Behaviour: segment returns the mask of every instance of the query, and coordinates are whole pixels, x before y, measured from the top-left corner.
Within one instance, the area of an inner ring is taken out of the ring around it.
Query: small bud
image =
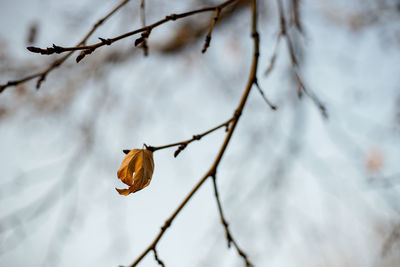
[[[174,157],[176,158],[182,150],[178,149],[174,152]]]
[[[111,43],[112,43],[110,39],[106,39],[99,37],[100,41],[105,44],[107,45],[111,45]]]
[[[77,56],[76,61],[78,64],[85,56],[86,55],[84,51],[83,51]]]
[[[63,48],[54,44],[53,45],[54,52],[58,54],[63,52]]]
[[[36,53],[40,53],[41,49],[37,47],[31,46],[27,47],[27,49],[31,52]]]
[[[145,38],[141,37],[137,39],[136,39],[134,44],[136,45],[134,46],[137,46],[145,40],[143,39]]]

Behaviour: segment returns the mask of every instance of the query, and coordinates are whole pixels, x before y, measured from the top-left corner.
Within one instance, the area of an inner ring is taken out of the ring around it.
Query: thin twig
[[[325,106],[317,96],[311,91],[306,88],[303,82],[297,69],[298,68],[294,68],[295,73],[297,82],[298,82],[299,87],[301,87],[303,92],[311,99],[318,108],[320,111],[323,117],[327,119],[328,117],[328,115],[327,110]]]
[[[45,80],[47,75],[53,70],[58,67],[66,61],[73,53],[73,50],[62,57],[56,60],[52,63],[44,70],[40,72],[32,74],[18,80],[9,81],[5,84],[0,85],[0,93],[4,91],[8,87],[12,86],[16,86],[20,84],[36,78],[38,78],[37,85],[36,83],[36,88],[39,89],[41,85],[41,83]],[[122,0],[118,5],[102,18],[95,23],[90,30],[76,46],[80,46],[84,45],[89,38],[100,25],[101,25],[108,19],[117,11],[127,3],[131,0]]]
[[[207,35],[205,39],[205,42],[203,48],[201,52],[204,53],[205,53],[207,49],[210,45],[211,37],[213,29],[215,25],[218,20],[221,10],[220,8],[216,8],[215,11],[214,16],[210,25],[210,27]]]
[[[40,48],[36,47],[27,47],[28,50],[34,53],[38,53],[46,55],[57,53],[57,54],[66,52],[70,51],[74,51],[81,50],[81,52],[76,59],[77,62],[80,62],[85,56],[90,54],[96,50],[96,49],[105,45],[110,45],[120,40],[131,36],[140,33],[142,33],[141,37],[140,37],[135,41],[135,45],[142,43],[149,35],[152,30],[157,27],[167,22],[176,20],[197,14],[212,11],[218,8],[222,9],[229,5],[238,0],[229,0],[219,5],[215,6],[198,9],[183,13],[177,14],[173,14],[169,15],[162,19],[150,25],[131,31],[113,38],[99,38],[100,42],[90,45],[85,46],[63,47],[54,45],[45,49]]]
[[[158,257],[158,254],[156,249],[155,246],[152,250],[154,255],[155,260],[160,266],[165,267],[165,265],[163,261]]]
[[[258,81],[259,80],[255,79],[254,83],[256,86],[256,87],[266,103],[267,103],[272,110],[276,110],[277,108],[274,104],[273,105],[265,95],[263,91],[259,85]]]
[[[140,18],[142,26],[145,26],[146,25],[145,12],[145,0],[141,0],[140,3]]]
[[[298,86],[298,94],[300,98],[303,92],[310,98],[319,109],[324,118],[328,118],[326,107],[324,105],[317,96],[306,88],[300,74],[298,66],[298,62],[294,50],[293,43],[289,34],[285,17],[284,12],[282,0],[277,0],[278,11],[279,15],[280,23],[281,33],[285,38],[289,55],[291,60],[292,68],[294,72]]]
[[[299,4],[300,0],[292,0],[292,24],[293,22],[297,30],[301,33],[303,33],[303,29],[301,23],[300,17]]]
[[[229,225],[226,220],[224,215],[220,199],[217,185],[216,180],[216,175],[212,176],[213,185],[215,197],[217,204],[221,222],[224,228],[228,246],[229,249],[232,243],[237,252],[243,259],[244,260],[247,267],[252,266],[253,266],[249,260],[247,255],[246,254],[242,249],[240,249],[237,243],[233,237],[229,229]]]
[[[269,74],[273,69],[274,68],[276,59],[278,55],[279,44],[282,36],[282,33],[280,32],[277,37],[275,45],[272,56],[271,56],[268,67],[267,67],[265,72],[264,73],[265,76],[269,75]]]
[[[200,134],[195,135],[190,139],[183,141],[166,145],[156,147],[150,146],[146,146],[148,150],[152,151],[153,152],[159,150],[168,148],[176,146],[179,146],[177,150],[174,153],[174,157],[177,157],[179,153],[185,149],[187,145],[194,141],[198,141],[203,137],[223,127],[228,128],[230,123],[232,122],[234,118],[231,118],[225,122],[220,124],[217,126],[208,130],[207,131]],[[124,150],[123,149],[124,153],[129,153],[130,150]]]
[[[145,0],[141,0],[140,3],[140,14],[141,24],[143,28],[146,24],[145,7]],[[147,38],[144,38],[142,43],[141,46],[143,49],[144,55],[147,56],[148,56],[148,51]]]
[[[381,256],[382,258],[386,257],[395,243],[400,241],[400,225],[398,224],[394,226],[393,227],[390,234],[389,235],[385,240],[382,246],[381,252]]]
[[[254,79],[257,77],[257,73],[259,56],[259,35],[257,31],[257,15],[256,0],[252,0],[251,3],[252,20],[251,27],[251,36],[253,40],[253,54],[251,66],[248,80],[242,96],[236,109],[230,127],[215,159],[211,167],[201,179],[197,183],[187,195],[172,214],[165,222],[160,231],[149,246],[142,252],[130,266],[131,267],[137,266],[148,253],[153,250],[172,223],[177,216],[193,196],[209,177],[215,176],[220,162],[224,154],[234,132],[248,98],[249,94],[254,83]]]

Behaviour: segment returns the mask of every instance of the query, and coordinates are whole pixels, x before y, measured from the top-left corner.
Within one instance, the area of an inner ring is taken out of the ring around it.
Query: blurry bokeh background
[[[162,25],[153,30],[149,42],[149,57],[144,57],[142,49],[134,47],[135,36],[97,50],[78,64],[72,58],[48,75],[40,90],[35,91],[35,80],[6,89],[0,96],[0,266],[109,266],[128,265],[148,246],[166,219],[211,164],[224,137],[223,129],[188,146],[177,158],[173,157],[174,148],[155,152],[155,170],[150,187],[127,197],[118,195],[114,188],[123,186],[115,174],[124,156],[122,149],[141,148],[144,144],[158,146],[187,139],[230,118],[245,86],[251,60],[250,13],[248,1],[239,1],[217,24],[207,54],[200,53],[212,14],[206,13]],[[255,265],[284,267],[299,266],[372,266],[387,267],[400,265],[400,67],[400,4],[399,0],[299,1],[302,33],[291,24],[290,29],[304,82],[326,106],[329,117],[325,119],[307,95],[299,99],[285,42],[281,40],[274,69],[268,76],[264,75],[274,48],[279,28],[276,1],[259,1],[259,27],[261,39],[261,52],[258,80],[270,100],[279,107],[272,112],[254,88],[218,172],[218,181],[223,207],[233,235]],[[50,1],[46,0],[1,0],[0,8],[0,84],[43,69],[57,57],[28,53],[26,46],[75,45],[97,20],[118,4],[117,0]],[[217,211],[211,181],[207,181],[175,221],[158,245],[158,253],[167,266],[243,266],[242,260],[233,249],[227,249],[225,235]],[[88,43],[97,42],[97,37],[111,37],[141,27],[139,1],[131,1],[95,32]],[[182,12],[220,2],[206,0],[176,1],[146,0],[146,22],[151,23],[169,14]],[[284,1],[286,16],[290,19],[295,1]],[[150,253],[140,266],[158,266]]]

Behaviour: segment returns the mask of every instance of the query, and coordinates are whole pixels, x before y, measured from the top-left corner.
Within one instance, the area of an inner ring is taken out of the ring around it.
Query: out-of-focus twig
[[[386,240],[385,240],[383,244],[381,253],[381,257],[385,257],[389,252],[395,243],[400,241],[400,224],[394,226]]]
[[[273,104],[269,101],[269,100],[265,95],[265,94],[261,88],[259,84],[257,78],[254,82],[254,83],[256,86],[256,87],[266,103],[272,110],[276,110],[278,108]]]
[[[141,24],[143,28],[146,24],[145,7],[145,0],[141,0],[140,3],[140,14]],[[144,55],[147,56],[148,56],[148,51],[147,38],[144,38],[142,44],[141,42],[141,46],[143,49]]]
[[[319,109],[323,117],[327,118],[328,114],[325,106],[315,94],[307,89],[301,77],[298,66],[298,62],[295,53],[292,41],[289,32],[288,34],[288,29],[286,19],[284,14],[284,10],[282,0],[277,0],[278,11],[280,23],[280,34],[285,37],[286,42],[292,66],[293,71],[295,75],[298,86],[298,94],[301,98],[303,91],[310,98]]]
[[[273,69],[274,68],[276,59],[278,55],[279,44],[282,36],[281,30],[277,36],[274,49],[269,61],[269,64],[264,74],[266,76],[270,74]]]
[[[41,83],[45,80],[47,75],[56,68],[65,62],[73,53],[73,51],[71,51],[64,56],[56,60],[52,63],[44,70],[40,72],[32,74],[17,80],[13,80],[9,81],[5,84],[0,84],[0,93],[4,91],[8,87],[12,86],[16,86],[22,83],[29,81],[33,79],[38,78],[38,80],[36,84],[36,88],[39,89],[41,85]],[[108,19],[117,11],[127,3],[131,0],[123,0],[113,9],[102,18],[95,23],[90,30],[77,45],[78,47],[84,45],[89,38],[100,25],[101,25]]]
[[[34,53],[39,53],[45,55],[58,54],[70,51],[75,51],[80,50],[81,52],[76,59],[77,62],[80,62],[85,56],[90,54],[100,47],[107,45],[112,45],[113,43],[139,33],[141,33],[141,37],[137,38],[135,42],[135,46],[141,44],[144,40],[148,38],[152,30],[157,27],[169,21],[173,21],[201,13],[208,12],[212,11],[218,8],[222,9],[238,0],[228,0],[219,5],[199,9],[190,11],[184,13],[167,15],[165,18],[147,26],[131,31],[113,38],[99,38],[100,42],[94,44],[85,46],[81,45],[72,47],[63,47],[54,45],[45,49],[40,48],[36,47],[27,47],[28,50]]]

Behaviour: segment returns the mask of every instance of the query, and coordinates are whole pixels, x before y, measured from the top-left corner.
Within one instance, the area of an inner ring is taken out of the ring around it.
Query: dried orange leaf
[[[136,192],[144,188],[149,185],[151,180],[154,169],[153,153],[149,150],[145,149],[133,149],[126,155],[117,173],[118,178],[122,180],[121,181],[130,186],[128,189],[115,189],[122,195],[128,195],[132,193]]]

